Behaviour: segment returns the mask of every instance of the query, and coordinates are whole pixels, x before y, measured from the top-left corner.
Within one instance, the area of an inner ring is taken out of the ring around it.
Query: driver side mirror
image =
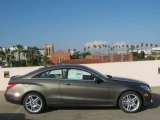
[[[104,81],[103,80],[99,78],[95,77],[97,78],[94,78],[94,79],[96,83],[100,83]]]

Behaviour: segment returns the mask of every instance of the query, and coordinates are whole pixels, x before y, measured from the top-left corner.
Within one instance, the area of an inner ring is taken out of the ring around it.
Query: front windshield
[[[109,77],[107,76],[104,74],[103,75],[100,71],[93,69],[95,68],[88,67],[89,69],[95,73],[97,73],[101,76],[105,77]]]

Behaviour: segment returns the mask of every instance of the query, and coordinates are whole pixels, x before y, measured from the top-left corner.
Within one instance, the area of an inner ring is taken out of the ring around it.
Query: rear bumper
[[[4,95],[5,98],[7,102],[8,102],[16,104],[21,104],[21,99],[20,98],[15,96],[16,95],[10,94],[5,92]]]

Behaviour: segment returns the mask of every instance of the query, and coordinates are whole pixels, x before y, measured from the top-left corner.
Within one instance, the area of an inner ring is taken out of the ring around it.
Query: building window
[[[48,57],[48,49],[46,49],[46,54]]]
[[[50,50],[49,48],[48,50],[48,55],[50,56],[51,55]]]
[[[64,61],[64,57],[58,57],[58,64],[60,64]]]
[[[10,74],[9,71],[4,71],[4,78],[10,78]]]
[[[103,56],[103,61],[110,61],[110,57],[108,56]]]

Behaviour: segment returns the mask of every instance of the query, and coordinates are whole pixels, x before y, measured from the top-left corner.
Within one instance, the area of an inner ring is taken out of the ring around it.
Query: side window
[[[82,70],[74,69],[69,69],[68,71],[68,75],[67,79],[81,80],[94,80],[95,76],[94,78],[94,74],[93,76],[92,74]]]
[[[33,77],[34,78],[63,78],[62,75],[62,70],[60,69],[56,70],[49,70],[41,73]]]

